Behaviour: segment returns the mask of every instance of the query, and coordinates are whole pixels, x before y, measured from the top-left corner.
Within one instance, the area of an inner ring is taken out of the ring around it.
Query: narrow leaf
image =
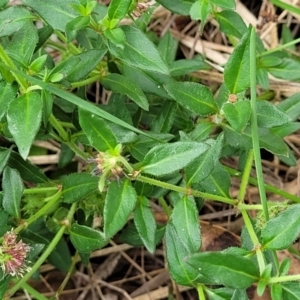
[[[121,75],[112,73],[101,79],[101,82],[106,89],[111,90],[116,93],[124,94],[126,95],[138,105],[145,110],[148,110],[149,108],[148,102],[146,97],[141,88],[133,81]]]
[[[18,171],[7,166],[4,170],[3,175],[3,180],[2,184],[3,192],[3,196],[2,203],[3,207],[7,213],[14,217],[18,219],[20,219],[20,206],[21,198],[23,193],[24,187],[22,180]]]
[[[203,85],[197,83],[191,82],[176,82],[170,83],[165,85],[165,87],[170,96],[180,104],[187,109],[197,114],[204,116],[217,111],[217,108],[214,99],[213,95],[209,88]]]
[[[236,94],[245,90],[249,87],[250,83],[250,76],[249,72],[250,66],[250,36],[251,30],[249,29],[245,35],[244,35],[227,62],[224,71],[224,79],[225,83],[229,90],[231,94]]]
[[[117,144],[116,138],[115,137],[110,129],[106,124],[106,122],[95,115],[88,112],[84,110],[80,109],[79,112],[79,122],[91,145],[100,152],[101,151],[105,151],[110,149],[114,149]]]
[[[132,2],[132,0],[112,0],[108,8],[108,15],[110,19],[110,20],[117,19],[119,20],[125,17],[128,12]]]
[[[289,207],[284,211],[282,212],[276,217],[268,221],[265,226],[262,230],[261,235],[262,241],[262,245],[264,249],[271,249],[278,250],[288,248],[296,239],[300,233],[300,204],[294,204]]]
[[[147,198],[143,196],[139,200],[134,212],[134,222],[141,239],[143,242],[145,246],[150,253],[154,253],[156,244],[156,223]]]
[[[248,288],[253,283],[258,280],[259,274],[257,267],[251,259],[236,254],[223,252],[206,252],[204,253],[197,253],[192,255],[191,257],[187,258],[187,263],[191,265],[194,269],[199,271],[199,274],[207,278],[212,285],[222,285],[233,288],[242,289]]]
[[[177,14],[182,15],[189,15],[189,14],[192,4],[196,1],[192,0],[179,0],[175,1],[171,0],[158,0],[156,1],[169,10]]]
[[[105,201],[104,208],[103,219],[104,217],[104,236],[108,239],[115,235],[126,223],[129,216],[133,210],[136,204],[137,196],[135,190],[131,185],[130,181],[125,179],[120,182],[114,181],[109,185],[108,190]]]
[[[104,237],[102,233],[89,227],[73,223],[69,231],[71,241],[77,251],[84,253],[89,253],[97,249],[99,249],[105,246],[108,242]]]
[[[20,97],[15,99],[11,102],[9,106],[7,115],[8,127],[18,147],[20,155],[25,159],[27,158],[30,149],[36,135],[39,129],[41,123],[42,113],[42,102],[39,93],[30,92]]]
[[[277,107],[278,108],[288,114],[293,121],[297,120],[300,114],[300,93],[296,93],[291,96],[292,97],[287,98],[279,103]]]
[[[142,172],[153,175],[160,176],[172,173],[183,168],[193,160],[208,149],[209,147],[207,144],[194,142],[174,142],[176,143],[165,144],[157,146],[153,148],[148,152],[143,161],[143,167],[141,168]]]
[[[74,173],[65,177],[63,180],[62,187],[63,185],[62,193],[63,201],[67,203],[73,203],[79,200],[80,200],[89,194],[97,191],[99,178],[98,177],[94,177],[90,174],[84,173]]]
[[[7,164],[12,151],[12,147],[11,147],[8,149],[2,150],[0,147],[0,175],[1,175],[3,170]]]
[[[191,164],[187,166],[186,170],[186,177],[187,185],[190,185],[189,186],[193,183],[199,182],[203,180],[208,177],[214,168],[218,160],[222,149],[224,136],[221,133],[217,139],[217,140],[211,142],[211,147],[204,153],[194,160]]]

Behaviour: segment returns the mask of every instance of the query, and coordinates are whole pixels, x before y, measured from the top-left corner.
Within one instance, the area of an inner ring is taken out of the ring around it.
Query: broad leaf
[[[195,1],[196,0],[177,0],[176,2],[172,0],[158,0],[156,1],[169,10],[177,14],[182,15],[189,15],[190,10],[192,5]]]
[[[283,58],[281,63],[278,65],[267,68],[270,74],[277,78],[294,81],[295,80],[299,80],[300,78],[300,62],[292,58]]]
[[[253,283],[257,281],[259,276],[259,272],[256,266],[251,259],[242,256],[238,254],[229,253],[223,252],[206,252],[202,253],[198,253],[191,255],[191,257],[187,258],[187,263],[191,265],[196,270],[209,281],[211,285],[222,285],[233,288],[242,289],[248,288]],[[197,282],[202,283],[200,278],[200,281],[196,280]]]
[[[277,127],[271,128],[271,132],[278,136],[282,138],[291,134],[296,131],[300,129],[300,122],[290,122],[288,123]]]
[[[141,89],[138,84],[122,75],[112,73],[101,79],[101,83],[106,89],[111,90],[116,93],[124,94],[126,95],[138,105],[145,110],[149,110],[149,107],[147,99],[145,95]]]
[[[226,35],[233,36],[239,38],[240,38],[246,33],[247,29],[247,27],[240,15],[236,12],[231,10],[223,10],[223,11],[216,13],[215,16],[216,20],[219,22],[220,26],[220,30],[226,34]]]
[[[211,0],[209,1],[217,6],[221,7],[225,9],[235,9],[235,0]]]
[[[276,217],[268,221],[265,226],[262,230],[261,234],[262,244],[263,249],[271,249],[278,250],[288,248],[296,239],[300,233],[300,204],[294,204],[289,207],[284,211],[282,212]]]
[[[191,254],[200,251],[201,243],[200,228],[198,216],[198,211],[196,206],[194,202],[186,196],[179,200],[176,204],[172,212],[171,217],[171,222],[177,232],[179,238],[181,242],[184,246],[190,255]]]
[[[153,175],[160,176],[172,173],[183,168],[193,160],[208,149],[209,147],[207,144],[194,142],[174,142],[176,143],[165,144],[157,146],[153,148],[148,152],[143,161],[143,167],[141,168],[142,172]]]
[[[94,177],[90,174],[84,173],[74,173],[65,177],[63,180],[62,187],[63,185],[62,193],[63,201],[67,203],[73,203],[79,200],[80,200],[89,194],[97,191],[99,178],[98,177]]]
[[[203,85],[197,83],[191,82],[176,82],[170,83],[165,85],[166,90],[171,96],[175,100],[184,107],[189,110],[197,114],[204,116],[212,113],[216,113],[217,109],[212,92],[209,88]]]
[[[30,20],[32,19],[32,15],[31,14],[25,7],[19,6],[11,6],[1,11],[0,12],[0,21],[1,19],[0,28],[0,37],[8,36],[19,30],[22,26]]]
[[[250,67],[250,35],[251,31],[249,28],[247,32],[240,41],[240,42],[234,50],[226,64],[224,70],[224,79],[225,83],[229,90],[231,94],[236,94],[245,90],[250,86],[250,75],[249,71]]]
[[[285,113],[279,109],[274,105],[266,101],[258,101],[257,104],[257,118],[258,126],[261,127],[265,127],[269,128],[271,127],[280,126],[287,123],[291,121],[291,118]]]
[[[37,43],[38,41],[38,36],[37,31],[32,22],[27,22],[22,27],[14,36],[6,48],[8,55],[15,61],[16,65],[24,67],[29,65],[31,59]]]
[[[20,155],[25,159],[27,158],[29,151],[40,126],[42,117],[42,102],[39,93],[30,92],[19,97],[10,102],[7,115],[8,126],[9,130],[14,138],[14,140],[18,147]]]
[[[182,59],[174,61],[170,66],[170,72],[172,76],[181,76],[189,74],[189,73],[201,70],[205,70],[208,69],[208,66],[201,56],[199,56],[192,59]]]
[[[66,25],[74,18],[79,15],[78,14],[75,9],[71,8],[73,4],[77,4],[77,1],[73,0],[53,0],[49,1],[37,0],[22,0],[22,2],[30,7],[34,10],[49,24],[54,28],[64,32]]]
[[[124,45],[126,40],[126,37],[123,31],[120,27],[116,27],[112,29],[108,28],[103,32],[105,37],[113,44],[117,47],[121,49],[124,49]]]
[[[126,223],[130,214],[133,210],[136,205],[137,197],[135,190],[131,185],[130,180],[125,179],[120,182],[114,181],[109,185],[108,190],[105,201],[104,208],[103,219],[104,217],[104,233],[106,238],[108,239],[115,235]]]
[[[110,49],[114,55],[123,61],[128,64],[136,67],[143,70],[147,70],[161,73],[165,74],[169,74],[168,66],[161,56],[159,52],[151,41],[147,38],[145,34],[138,29],[134,27],[130,26],[123,26],[122,28],[124,32],[126,37],[126,41],[124,45],[124,49],[120,49],[110,43]]]
[[[10,84],[4,81],[1,81],[0,84],[0,108],[1,106],[0,115],[0,121],[2,118],[6,113],[9,105],[11,101],[15,98],[17,91],[17,85],[13,84]]]
[[[189,135],[192,140],[199,142],[204,140],[209,136],[213,129],[214,125],[213,123],[208,122],[204,122],[196,125],[194,129],[191,131]]]
[[[248,123],[250,118],[251,112],[250,102],[248,101],[238,101],[240,102],[232,103],[227,103],[223,106],[223,110],[225,114],[227,120],[234,130],[239,131],[237,132],[242,132]]]
[[[99,249],[105,246],[108,242],[108,240],[106,240],[101,232],[93,229],[89,227],[81,225],[74,223],[69,230],[70,238],[72,243],[76,249],[78,251],[84,253],[89,253],[97,249]]]
[[[281,285],[283,292],[283,297],[282,299],[292,300],[296,300],[300,299],[300,283],[298,282],[288,282],[286,283],[282,283]]]
[[[210,175],[210,174],[214,168],[219,159],[223,144],[223,134],[220,134],[217,139],[216,141],[212,140],[211,145],[211,147],[205,153],[201,155],[197,158],[185,169],[186,173],[186,177],[187,185],[190,185],[189,186],[193,183],[199,182],[203,180]]]
[[[163,58],[168,64],[169,65],[174,61],[176,56],[178,45],[178,40],[177,40],[171,35],[170,31],[166,31],[168,32],[162,37],[158,45],[158,49],[161,54]]]
[[[200,182],[195,183],[199,189],[205,192],[206,192],[218,195],[225,197],[229,197],[230,178],[229,174],[220,162],[216,162],[216,164],[213,170],[209,175],[207,178]]]
[[[141,239],[143,242],[145,246],[150,253],[154,253],[156,244],[156,224],[155,219],[151,210],[149,202],[147,198],[143,196],[141,197],[140,197],[134,212],[134,222]]]
[[[80,108],[79,113],[79,122],[91,145],[100,152],[105,151],[110,149],[114,149],[117,144],[116,139],[112,132],[104,120],[101,119],[97,116]]]
[[[3,207],[7,213],[14,217],[18,219],[20,219],[20,208],[21,198],[23,193],[24,187],[22,180],[18,171],[7,166],[4,170],[3,175],[3,180],[2,184],[3,192],[3,196],[2,203]]]
[[[66,34],[68,42],[70,42],[75,39],[78,31],[79,30],[84,28],[87,27],[90,22],[90,16],[78,16],[66,24],[65,29]]]
[[[193,267],[186,263],[185,258],[191,254],[186,247],[182,242],[180,236],[181,238],[180,232],[177,231],[172,223],[168,223],[166,229],[165,237],[166,239],[166,254],[168,263],[168,267],[170,274],[174,281],[178,283],[178,284],[191,286],[197,277],[198,277],[199,271],[194,269]]]

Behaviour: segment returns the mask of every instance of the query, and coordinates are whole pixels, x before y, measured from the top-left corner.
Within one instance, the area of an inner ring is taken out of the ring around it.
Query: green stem
[[[82,158],[82,159],[86,159],[87,158],[87,154],[80,149],[74,142],[69,140],[69,136],[67,132],[64,129],[60,122],[55,118],[53,114],[52,113],[49,117],[49,121],[58,133],[60,137],[63,141],[72,151],[76,153],[76,155]]]
[[[23,194],[36,194],[52,192],[56,191],[60,188],[56,187],[40,187],[38,188],[34,188],[24,189]]]
[[[247,212],[245,210],[241,210],[241,213],[246,227],[249,234],[251,240],[254,246],[254,250],[256,251],[257,259],[260,272],[260,274],[262,274],[265,268],[265,263],[262,251],[261,250],[260,243],[254,229],[251,221],[249,217]]]
[[[28,293],[34,297],[34,299],[41,300],[48,300],[48,298],[43,295],[36,290],[28,284],[27,283],[23,283],[22,285],[23,289],[25,289]]]
[[[95,75],[95,76],[88,78],[82,81],[76,82],[75,82],[71,84],[72,88],[76,88],[88,85],[94,83],[94,82],[99,80],[103,77],[99,75]]]
[[[269,279],[268,282],[269,283],[271,284],[272,283],[286,282],[291,281],[296,281],[300,280],[300,274],[296,274],[298,275],[290,275],[279,277],[274,277]]]
[[[247,160],[245,166],[242,177],[242,179],[239,190],[238,199],[239,201],[244,202],[244,200],[247,188],[251,170],[252,166],[253,158],[253,152],[251,149],[248,154]]]
[[[207,199],[219,201],[225,203],[232,205],[236,205],[238,204],[238,200],[236,200],[212,194],[202,192],[195,190],[189,189],[164,182],[152,178],[141,176],[143,175],[138,175],[137,177],[133,177],[132,180],[135,180],[147,183],[164,188],[170,190],[178,192],[183,194],[196,196],[197,197],[201,197]]]
[[[251,101],[251,111],[252,109],[251,118],[251,129],[253,145],[253,149],[255,164],[258,183],[259,192],[264,214],[266,221],[270,220],[269,219],[268,207],[267,202],[265,189],[264,184],[260,152],[259,137],[258,133],[257,116],[256,89],[256,35],[255,30],[256,29],[252,28],[250,39],[250,79]]]
[[[8,295],[12,296],[18,289],[22,287],[23,284],[27,282],[31,277],[39,268],[45,261],[47,258],[55,248],[58,243],[62,237],[66,229],[71,223],[74,214],[76,209],[76,203],[74,203],[71,207],[67,217],[65,221],[61,223],[65,224],[59,229],[59,230],[56,234],[47,248],[44,252],[39,258],[33,266],[32,269],[11,288],[8,291]]]
[[[61,39],[62,42],[65,43],[74,54],[80,54],[81,52],[75,45],[67,41],[67,39],[60,31],[56,30],[55,29],[55,33],[59,39]]]
[[[300,202],[300,198],[287,192],[276,187],[268,184],[264,184],[266,190],[273,193],[283,197],[290,200],[298,203]],[[242,173],[236,170],[229,167],[225,166],[226,170],[228,171],[230,175],[237,177],[242,177]],[[258,182],[255,178],[251,177],[249,179],[249,183],[255,186],[259,185],[258,184]]]
[[[205,296],[203,286],[202,284],[198,284],[197,286],[198,298],[200,300],[205,300]]]
[[[240,210],[261,210],[263,209],[262,206],[263,205],[257,204],[250,205],[252,204],[246,204],[240,203],[237,205],[237,209]]]

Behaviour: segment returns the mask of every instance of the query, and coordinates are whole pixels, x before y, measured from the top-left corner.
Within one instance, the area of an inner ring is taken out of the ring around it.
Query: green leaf
[[[176,0],[178,1],[170,0],[157,0],[156,2],[160,3],[163,6],[169,10],[177,14],[182,15],[189,15],[190,10],[192,5],[194,2],[194,0]]]
[[[177,76],[181,76],[189,74],[189,73],[201,70],[208,69],[208,65],[206,64],[201,56],[198,56],[193,59],[182,59],[174,61],[170,66],[170,71],[171,75],[175,77]]]
[[[210,134],[211,133],[214,126],[214,124],[209,122],[204,122],[196,125],[194,129],[189,134],[191,139],[198,142],[205,140]]]
[[[78,14],[75,9],[72,8],[72,4],[76,4],[78,2],[74,0],[52,0],[46,2],[42,0],[21,0],[24,4],[30,7],[34,10],[50,25],[54,28],[64,32],[67,24],[74,18],[79,15]]]
[[[126,37],[126,41],[124,45],[124,49],[120,49],[110,43],[110,49],[113,55],[117,57],[129,65],[134,66],[143,70],[147,70],[165,74],[169,74],[169,70],[167,65],[154,45],[146,36],[143,32],[136,28],[131,26],[121,26],[124,32]]]
[[[66,24],[65,30],[67,38],[67,41],[70,42],[75,39],[78,31],[79,30],[84,28],[87,27],[90,22],[90,16],[78,16]]]
[[[0,37],[9,36],[20,29],[23,25],[29,21],[32,17],[31,13],[24,7],[18,6],[11,6],[1,11],[0,12]]]
[[[133,1],[134,0],[112,0],[108,8],[108,16],[110,20],[115,20],[113,19],[119,20],[123,19],[129,12],[129,9]]]
[[[7,294],[8,287],[10,282],[12,278],[12,276],[8,275],[9,276],[4,276],[2,269],[0,271],[0,279],[1,277],[0,284],[0,298],[5,299],[5,294]]]
[[[8,128],[11,133],[18,148],[19,152],[23,159],[26,159],[29,153],[29,151],[40,126],[42,117],[42,102],[39,93],[30,92],[19,97],[15,99],[10,103],[7,114]]]
[[[267,68],[270,74],[277,78],[281,79],[294,81],[300,79],[300,62],[294,59],[290,58],[283,58],[281,63],[275,66]]]
[[[153,148],[148,152],[143,161],[143,167],[141,168],[142,172],[153,175],[158,176],[166,175],[181,169],[183,168],[193,160],[201,154],[208,150],[209,146],[203,143],[191,142],[174,142],[176,143],[165,144],[159,145]]]
[[[265,249],[271,249],[278,250],[288,248],[296,239],[300,233],[300,204],[295,204],[288,207],[285,211],[281,212],[278,216],[268,221],[265,226],[261,231],[262,247]]]
[[[210,282],[209,284],[216,285],[224,285],[225,287],[229,287],[239,289],[244,289],[249,287],[253,283],[257,281],[259,276],[259,272],[256,266],[251,259],[242,256],[237,254],[222,252],[206,252],[204,253],[196,253],[187,258],[187,263],[189,264]]]
[[[138,105],[142,108],[146,110],[150,109],[149,108],[148,102],[146,97],[141,89],[138,84],[122,75],[112,73],[101,79],[101,83],[106,89],[111,90],[116,93],[124,94],[126,95]]]
[[[18,89],[17,85],[13,84],[10,84],[4,81],[1,81],[0,84],[0,108],[1,106],[0,115],[0,121],[5,114],[6,114],[8,107],[11,102],[15,97]]]
[[[182,285],[193,286],[193,283],[198,276],[199,271],[194,269],[193,267],[186,263],[185,257],[191,254],[181,240],[179,233],[171,222],[167,224],[166,229],[165,237],[166,241],[166,253],[168,264],[168,268],[171,276],[175,282]]]
[[[115,235],[126,223],[130,214],[133,210],[136,204],[137,196],[135,190],[131,185],[131,181],[125,179],[120,182],[114,181],[109,185],[107,194],[105,200],[103,217],[104,219],[104,236],[108,239]]]
[[[183,244],[188,253],[191,254],[200,251],[201,243],[200,227],[199,223],[198,214],[198,210],[196,206],[194,201],[191,200],[186,196],[179,200],[176,204],[172,212],[171,217],[171,222],[174,227],[182,244]]]
[[[283,298],[283,292],[282,287],[280,283],[275,283],[277,284],[272,284],[271,287],[271,296],[272,300],[276,300],[289,299],[287,298]]]
[[[300,283],[298,282],[288,282],[286,283],[282,283],[281,285],[283,292],[283,298],[281,299],[292,300],[296,300],[300,299]]]
[[[83,79],[88,76],[90,72],[94,70],[99,63],[101,61],[107,50],[105,49],[93,49],[86,51],[77,55],[72,56],[80,59],[76,65],[71,70],[65,78],[71,82],[75,82]]]
[[[250,102],[248,101],[238,101],[240,102],[232,103],[228,103],[224,104],[223,109],[224,112],[227,120],[234,130],[239,131],[237,132],[242,132],[248,123],[250,118],[251,112]]]
[[[6,166],[3,173],[3,180],[2,184],[3,192],[3,196],[2,203],[3,207],[7,213],[14,217],[18,219],[20,219],[20,208],[21,198],[23,193],[24,187],[22,180],[18,171],[9,167],[10,166]]]
[[[29,64],[38,41],[38,37],[37,30],[30,20],[29,22],[28,20],[14,36],[6,48],[8,55],[16,62],[18,66],[28,66]]]
[[[300,93],[296,93],[291,96],[292,97],[287,98],[279,103],[276,107],[288,114],[293,121],[297,120],[300,114]]]
[[[19,154],[19,153],[12,151],[12,152],[9,159],[8,164],[10,167],[18,170],[23,180],[30,182],[37,183],[44,183],[48,182],[48,179],[42,171],[41,169],[34,165],[28,160],[24,160]]]
[[[235,0],[211,0],[209,1],[217,6],[221,7],[225,9],[231,9],[231,10],[235,9],[236,5],[235,4]]]
[[[229,188],[231,183],[229,174],[220,162],[216,162],[216,164],[213,170],[209,175],[207,178],[200,182],[197,182],[197,186],[202,191],[218,195],[225,197],[229,197]]]
[[[266,101],[258,101],[257,104],[257,118],[258,126],[261,127],[265,127],[269,128],[283,125],[291,121],[291,118],[285,113],[274,105]]]
[[[0,176],[4,168],[7,164],[12,151],[12,147],[11,147],[8,149],[2,150],[0,147]]]
[[[224,10],[215,14],[215,17],[218,22],[220,26],[220,31],[224,32],[227,35],[236,37],[240,39],[247,31],[247,27],[240,15],[234,11],[230,10]]]
[[[191,82],[176,82],[170,83],[165,85],[166,90],[171,96],[175,100],[181,105],[190,111],[203,116],[213,113],[217,112],[217,109],[212,92],[209,88],[203,85],[197,83]]]
[[[169,66],[175,59],[178,47],[178,40],[177,40],[171,35],[170,31],[167,31],[163,37],[160,40],[157,48],[160,53],[161,53],[162,57],[167,63]]]
[[[104,34],[107,39],[113,44],[117,47],[121,49],[124,49],[124,45],[126,41],[126,37],[123,31],[120,27],[118,27],[111,29],[109,28],[105,29]]]
[[[142,241],[145,246],[150,253],[154,253],[156,246],[156,222],[150,207],[149,201],[146,197],[142,196],[143,197],[140,197],[134,212],[134,223],[136,227]]]
[[[200,32],[202,33],[204,27],[212,11],[212,7],[209,1],[207,0],[197,0],[192,6],[190,10],[190,16],[192,20],[201,20],[200,27]]]
[[[105,246],[108,242],[108,240],[106,240],[101,232],[93,229],[89,227],[73,223],[69,231],[71,241],[77,251],[84,253],[89,253],[97,249],[99,249]]]
[[[74,173],[65,177],[64,178],[62,184],[63,187],[62,192],[63,201],[67,203],[73,203],[79,200],[80,200],[89,194],[97,191],[99,178],[98,177],[94,177],[90,174],[86,173]]]
[[[216,140],[211,140],[211,146],[205,153],[201,155],[197,158],[185,169],[187,185],[189,186],[193,183],[199,182],[207,178],[214,168],[219,159],[220,154],[222,149],[224,136],[221,133]]]
[[[114,149],[117,144],[116,139],[109,127],[107,126],[106,122],[95,115],[88,112],[82,109],[79,109],[79,122],[91,145],[100,152],[105,151],[110,149]]]
[[[244,35],[234,50],[227,62],[224,69],[224,81],[230,92],[230,93],[235,94],[245,91],[250,85],[250,76],[249,72],[250,66],[250,36],[251,30],[249,29]]]
[[[163,104],[159,112],[151,124],[151,129],[153,132],[164,133],[168,133],[171,129],[174,121],[177,108],[177,106],[174,102],[168,101],[166,100]]]

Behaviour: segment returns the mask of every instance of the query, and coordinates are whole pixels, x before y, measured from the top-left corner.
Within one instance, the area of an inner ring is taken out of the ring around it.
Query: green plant
[[[236,2],[227,0],[185,1],[161,0],[156,2],[175,12],[201,21],[201,31],[209,18],[214,18],[235,47],[224,69],[224,81],[216,98],[209,87],[194,81],[181,81],[181,77],[207,65],[198,58],[175,61],[176,42],[168,32],[156,46],[147,35],[146,29],[155,6],[128,25],[119,24],[124,18],[147,8],[133,0],[112,0],[108,7],[91,0],[22,0],[24,6],[7,6],[7,1],[0,1],[0,75],[0,129],[7,146],[0,149],[2,181],[0,220],[3,245],[0,254],[0,261],[2,265],[0,292],[2,298],[11,296],[21,287],[39,299],[46,298],[25,283],[49,257],[54,265],[71,275],[74,265],[64,235],[68,237],[83,261],[87,262],[90,253],[105,246],[127,223],[129,217],[133,213],[133,230],[148,250],[153,253],[163,236],[166,243],[166,253],[170,274],[177,283],[195,287],[201,299],[246,299],[246,289],[255,282],[260,296],[268,285],[274,299],[299,299],[299,275],[287,275],[289,264],[285,261],[279,264],[275,251],[289,248],[300,232],[300,198],[264,183],[261,164],[260,147],[265,149],[290,165],[296,160],[283,138],[300,128],[298,118],[300,107],[297,94],[284,100],[277,106],[270,101],[256,99],[257,82],[265,91],[269,88],[268,72],[279,78],[299,81],[299,60],[284,49],[298,42],[294,40],[276,49],[266,51],[253,27],[247,28],[242,19],[234,10]],[[201,252],[201,230],[198,219],[199,210],[205,199],[229,204],[242,214],[245,226],[242,235],[242,246],[218,252]],[[27,160],[34,140],[51,140],[60,144],[59,167],[67,169],[67,174],[60,172],[49,177]],[[98,80],[105,89],[112,91],[107,105],[97,105],[89,101],[86,92],[88,87]],[[168,225],[158,229],[149,202],[158,199],[169,218]],[[248,183],[259,186],[261,204],[250,205],[244,201]],[[229,196],[230,176],[241,177],[239,196],[235,200]],[[228,169],[219,160],[224,157],[239,156],[239,170]],[[288,202],[274,204],[266,198],[267,189],[286,198]],[[79,173],[75,171],[72,161],[74,157],[88,162],[87,169]],[[92,222],[95,215],[103,216],[101,228],[92,228]],[[25,269],[24,258],[28,251],[24,242],[30,245],[29,255],[31,270]],[[22,248],[22,264],[18,264],[17,258],[10,249]],[[49,49],[58,51],[61,59],[58,63],[50,56]],[[249,210],[260,211],[259,218],[250,219]],[[257,179],[249,176],[254,162]],[[8,234],[12,229],[13,242],[7,243]],[[15,234],[19,234],[23,241],[16,244]],[[14,264],[14,271],[7,267],[8,262]]]

